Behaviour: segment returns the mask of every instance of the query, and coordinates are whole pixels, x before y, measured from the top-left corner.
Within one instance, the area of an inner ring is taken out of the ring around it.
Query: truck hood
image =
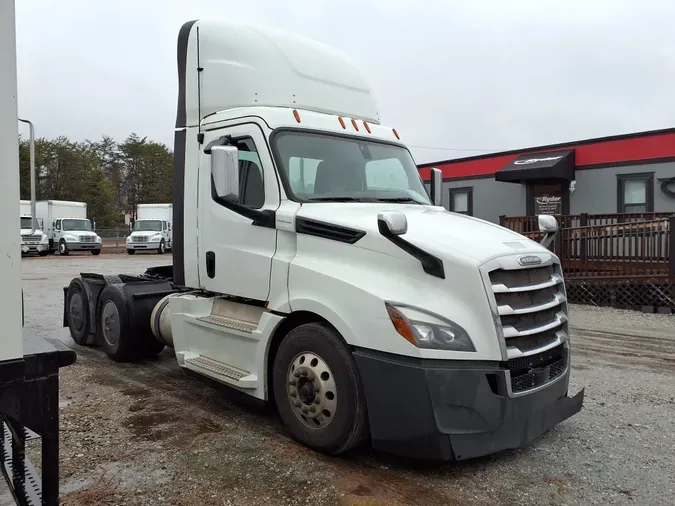
[[[405,214],[408,222],[408,232],[400,237],[437,256],[458,255],[474,259],[478,265],[500,256],[518,253],[551,253],[546,248],[516,232],[480,219],[450,212],[441,207],[434,206],[368,203],[313,203],[303,205],[296,216],[365,231],[368,236],[381,237],[383,241],[361,240],[355,245],[384,252],[391,252],[390,243],[379,232],[377,218],[380,211],[397,211]]]

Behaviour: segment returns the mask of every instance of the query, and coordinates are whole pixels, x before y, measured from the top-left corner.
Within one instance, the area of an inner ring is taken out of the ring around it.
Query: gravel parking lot
[[[168,348],[155,361],[139,364],[115,364],[99,350],[76,347],[62,324],[62,287],[80,272],[139,273],[149,266],[170,263],[170,255],[105,255],[33,258],[23,260],[26,330],[48,337],[58,337],[78,352],[77,363],[61,371],[61,454],[62,502],[68,505],[196,505],[313,504],[372,505],[389,504],[426,505],[576,505],[607,504],[672,505],[675,495],[675,316],[639,314],[635,312],[573,306],[571,310],[574,343],[572,393],[586,386],[586,402],[581,414],[561,424],[527,448],[469,462],[436,464],[397,459],[365,448],[342,458],[329,458],[299,446],[288,438],[275,414],[237,397],[233,392],[182,373]],[[7,496],[0,495],[0,504],[7,504]]]

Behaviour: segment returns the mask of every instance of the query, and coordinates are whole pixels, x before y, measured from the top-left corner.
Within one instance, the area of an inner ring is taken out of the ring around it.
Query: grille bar
[[[503,284],[492,284],[492,291],[495,293],[514,293],[538,290],[556,285],[563,282],[562,277],[555,273],[550,276],[549,280],[535,285],[514,286],[510,287]]]
[[[525,330],[519,330],[513,326],[504,326],[503,329],[504,337],[506,338],[526,336],[542,333],[560,326],[567,322],[567,316],[562,311],[555,314],[555,319],[541,325],[531,327]]]
[[[518,307],[515,308],[508,304],[499,306],[498,309],[500,316],[509,315],[517,315],[533,313],[556,307],[566,301],[566,297],[558,291],[554,296],[553,300],[542,304],[530,306]]]
[[[524,350],[515,346],[509,346],[507,349],[508,358],[509,360],[531,356],[547,351],[568,341],[568,335],[564,331],[560,331],[555,334],[555,339],[544,345],[533,348],[524,348]]]

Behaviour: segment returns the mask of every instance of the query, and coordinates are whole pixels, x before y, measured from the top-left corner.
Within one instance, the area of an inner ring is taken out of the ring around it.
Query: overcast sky
[[[99,139],[104,133],[121,140],[132,132],[172,144],[177,92],[176,35],[184,20],[212,17],[278,27],[320,40],[345,52],[361,67],[376,93],[383,124],[397,128],[420,163],[515,148],[675,126],[675,0],[413,0],[244,0],[16,0],[17,16],[20,114],[35,122],[37,136]]]

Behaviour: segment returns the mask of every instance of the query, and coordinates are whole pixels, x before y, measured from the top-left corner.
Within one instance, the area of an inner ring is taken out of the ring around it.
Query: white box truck
[[[31,210],[31,200],[20,200],[20,207],[21,237],[21,249],[22,255],[26,255],[30,253],[37,253],[41,256],[45,256],[49,254],[49,243],[47,235],[43,231],[43,219],[37,218],[37,228],[33,231],[33,220]]]
[[[0,165],[2,180],[0,187],[0,213],[5,219],[0,220],[0,278],[3,292],[0,307],[0,320],[2,324],[2,337],[0,341],[0,448],[2,475],[7,485],[2,495],[19,505],[34,505],[55,506],[59,505],[59,368],[75,362],[75,352],[63,349],[57,339],[51,342],[36,336],[35,331],[24,333],[20,248],[18,238],[19,230],[16,214],[21,214],[19,187],[19,149],[18,140],[15,6],[13,0],[1,0],[0,5]],[[33,124],[24,119],[20,119],[30,126],[31,203],[35,204],[35,145]],[[26,454],[26,446],[41,453],[41,477]],[[27,231],[32,234],[39,230],[32,215],[32,222]],[[36,445],[39,441],[26,442],[41,438],[41,445]]]
[[[37,217],[44,221],[49,243],[50,251],[58,250],[60,255],[68,255],[70,251],[90,251],[94,255],[100,254],[102,246],[102,240],[94,231],[91,223],[87,216],[87,204],[83,202],[52,200],[46,200],[36,202]]]
[[[108,356],[117,361],[143,359],[171,345],[180,366],[275,405],[288,431],[296,440],[329,454],[341,453],[369,439],[377,449],[423,459],[467,459],[525,445],[582,409],[584,391],[568,397],[571,349],[565,286],[560,260],[545,246],[505,228],[440,207],[441,170],[434,169],[429,196],[411,154],[396,130],[383,125],[369,85],[347,57],[324,45],[275,30],[202,20],[185,23],[178,36],[178,93],[173,191],[173,265],[151,268],[139,276],[86,274],[72,280],[64,292],[64,323],[77,343],[87,344],[92,334]],[[540,216],[539,223],[548,243],[558,230],[555,217]]]
[[[132,255],[139,251],[155,251],[160,255],[172,249],[172,227],[173,205],[169,203],[167,204],[141,204],[137,205],[136,219],[131,225],[131,233],[126,239],[126,247],[128,255]]]

